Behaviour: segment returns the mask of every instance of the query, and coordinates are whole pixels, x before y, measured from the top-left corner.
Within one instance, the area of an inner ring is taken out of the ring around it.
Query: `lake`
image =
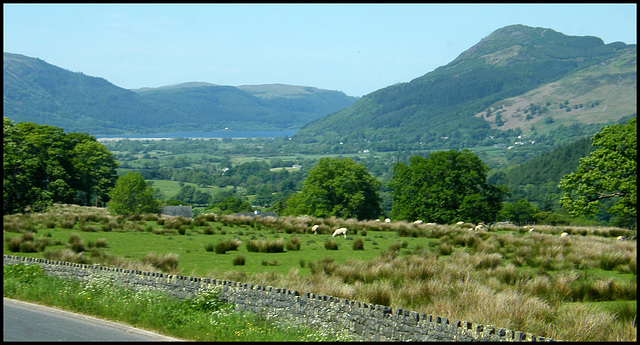
[[[99,141],[129,139],[136,140],[159,140],[177,138],[205,139],[226,138],[264,138],[287,137],[292,135],[296,132],[295,130],[281,131],[226,131],[198,132],[172,132],[148,134],[137,134],[123,135],[119,134],[113,135],[94,135]]]

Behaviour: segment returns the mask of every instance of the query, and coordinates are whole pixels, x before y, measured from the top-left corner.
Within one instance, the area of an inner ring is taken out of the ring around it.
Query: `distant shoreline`
[[[177,138],[184,139],[201,139],[205,140],[214,139],[232,138],[236,139],[261,138],[272,139],[276,137],[287,137],[293,135],[297,130],[289,130],[287,131],[226,131],[204,132],[176,132],[152,134],[111,135],[95,135],[98,141],[117,141],[126,139],[133,140],[147,140],[152,141],[169,140],[173,140]]]

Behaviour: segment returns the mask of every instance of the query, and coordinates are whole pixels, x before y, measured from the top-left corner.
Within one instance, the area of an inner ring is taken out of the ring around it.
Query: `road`
[[[178,339],[172,338],[119,323],[103,320],[96,318],[30,303],[4,298],[3,328],[4,330],[3,341],[181,341]]]

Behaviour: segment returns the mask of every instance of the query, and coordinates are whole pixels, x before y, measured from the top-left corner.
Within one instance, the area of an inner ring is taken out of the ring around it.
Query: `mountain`
[[[193,82],[155,88],[128,90],[116,86],[103,79],[69,71],[49,64],[39,59],[4,52],[4,87],[3,106],[4,116],[15,122],[34,122],[63,128],[67,131],[87,132],[91,134],[152,133],[176,131],[206,131],[230,128],[237,130],[285,130],[297,129],[308,122],[351,105],[358,99],[340,92],[307,87],[276,84],[234,87],[200,82]]]
[[[488,146],[504,142],[505,137],[514,137],[529,132],[535,135],[562,132],[560,125],[579,127],[575,132],[577,136],[595,132],[602,125],[635,115],[636,103],[636,46],[618,42],[607,44],[597,37],[567,36],[550,29],[513,25],[495,31],[448,64],[406,83],[396,84],[376,91],[363,97],[353,105],[336,113],[318,119],[302,127],[292,138],[294,142],[335,145],[339,143],[348,149],[402,150],[421,149],[457,149],[465,147]]]
[[[153,124],[153,119],[159,114],[163,114],[162,110],[151,107],[134,92],[117,87],[102,78],[87,76],[81,73],[75,73],[56,67],[38,59],[16,54],[4,53],[3,108],[3,115],[15,122],[32,122],[64,128],[67,131],[81,131],[91,133],[107,133],[111,130],[122,130],[127,127],[138,129]]]
[[[188,122],[209,126],[209,130],[221,129],[226,127],[245,130],[256,129],[282,129],[295,130],[307,123],[318,118],[350,106],[355,102],[357,98],[349,97],[341,92],[317,89],[312,87],[294,86],[277,84],[234,87],[202,83],[188,83],[152,89],[144,89],[134,90],[142,99],[157,107],[170,110]],[[211,126],[212,121],[217,123]]]

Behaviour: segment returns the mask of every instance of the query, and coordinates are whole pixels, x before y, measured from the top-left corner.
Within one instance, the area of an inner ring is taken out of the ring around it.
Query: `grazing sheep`
[[[390,223],[391,222],[390,218],[386,218],[385,221],[386,223]]]
[[[533,234],[534,233],[534,229],[532,228],[530,229],[529,230],[529,234]]]
[[[437,224],[438,223],[433,223],[429,222],[431,223],[426,223],[427,226],[436,226]]]
[[[312,228],[312,232],[315,234],[317,234],[317,231],[319,227],[319,225],[314,225]]]
[[[563,232],[560,236],[561,238],[565,238],[569,236],[570,235],[566,232]]]
[[[484,230],[487,228],[484,225],[484,223],[481,223],[477,225],[474,229],[476,231]]]
[[[418,225],[422,224],[424,222],[421,220],[417,220],[413,222],[413,224]]]
[[[457,225],[463,225],[464,223],[464,221],[460,221],[455,224]]]
[[[333,237],[335,237],[339,235],[344,235],[345,239],[347,235],[347,228],[339,228],[335,230],[332,236]]]
[[[625,236],[619,236],[618,235],[617,240],[624,240],[625,238]]]

